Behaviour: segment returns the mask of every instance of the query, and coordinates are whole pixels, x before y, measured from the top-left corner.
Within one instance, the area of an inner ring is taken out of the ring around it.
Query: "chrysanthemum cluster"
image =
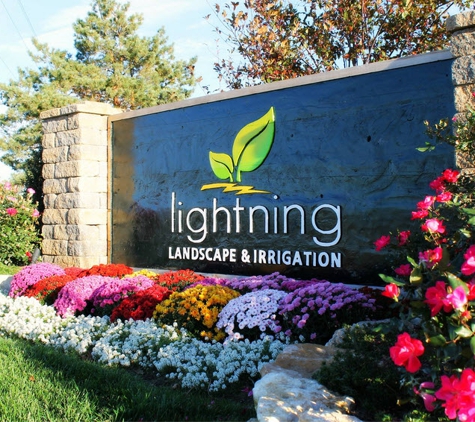
[[[13,276],[10,287],[9,296],[12,297],[18,297],[24,294],[24,293],[28,287],[33,285],[40,280],[47,277],[55,275],[64,275],[65,271],[58,265],[47,263],[39,263],[27,266],[26,266]]]

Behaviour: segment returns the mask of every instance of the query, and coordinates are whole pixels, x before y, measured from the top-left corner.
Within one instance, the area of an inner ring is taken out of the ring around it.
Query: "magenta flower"
[[[419,253],[419,259],[421,262],[425,262],[427,267],[429,269],[433,267],[442,260],[443,256],[443,249],[440,247],[438,247],[432,250],[428,250]]]
[[[397,366],[404,366],[408,372],[413,373],[417,372],[421,368],[421,363],[418,357],[424,353],[424,346],[420,340],[411,338],[407,332],[398,335],[396,344],[390,348],[390,357]]]
[[[405,277],[410,275],[412,271],[412,268],[410,264],[403,264],[398,267],[394,269],[395,273],[398,275]]]
[[[426,196],[424,200],[417,203],[417,208],[420,210],[428,210],[434,203],[436,198],[433,196]]]
[[[420,219],[424,218],[425,217],[429,214],[427,210],[420,210],[418,211],[413,211],[412,214],[411,220]]]
[[[35,190],[32,188],[28,188],[27,191],[27,193],[31,195],[35,194]]]
[[[445,180],[443,176],[439,177],[430,183],[429,186],[430,188],[435,190],[439,194],[445,191]]]
[[[390,236],[382,235],[384,236],[382,236],[374,242],[375,248],[376,246],[376,251],[379,251],[385,247],[390,243]]]
[[[418,389],[414,387],[414,392],[418,395],[420,395],[423,400],[424,404],[424,405],[427,411],[431,412],[435,410],[434,402],[436,401],[436,397],[432,394],[428,393],[430,392],[425,391],[426,389],[433,390],[435,386],[432,382],[422,382],[418,391]]]
[[[446,298],[447,302],[455,309],[460,310],[464,308],[464,307],[468,302],[467,296],[465,290],[462,286],[458,286],[453,292],[448,294]]]
[[[431,233],[437,233],[444,234],[446,229],[443,223],[444,222],[435,218],[431,218],[433,219],[428,219],[421,227],[422,231],[427,231]]]
[[[443,203],[447,202],[451,200],[453,195],[451,194],[453,193],[446,191],[448,192],[444,192],[438,195],[437,194],[436,200],[439,202]]]
[[[17,209],[13,208],[7,208],[6,211],[10,216],[14,216],[18,213]]]
[[[35,218],[40,216],[40,212],[36,209],[32,212],[32,217],[34,217]]]
[[[464,255],[465,261],[461,266],[461,270],[462,274],[467,275],[472,275],[475,271],[475,245],[471,245],[468,249]]]
[[[412,233],[408,230],[406,231],[401,231],[398,235],[398,246],[402,246],[406,244],[411,234]]]
[[[396,284],[392,283],[385,285],[385,289],[382,293],[382,295],[388,297],[397,301],[397,299],[400,293],[400,289],[399,288]]]
[[[442,174],[442,179],[450,183],[456,183],[460,174],[460,172],[456,170],[446,169]]]
[[[429,307],[431,311],[431,317],[435,316],[439,311],[443,308],[445,312],[449,312],[453,309],[451,304],[447,300],[447,293],[446,284],[442,281],[437,281],[435,286],[428,288],[425,294],[426,301],[424,301]]]
[[[14,298],[22,295],[26,291],[28,287],[33,285],[37,282],[44,278],[56,275],[64,275],[65,273],[63,269],[55,264],[45,263],[39,263],[26,266],[13,276],[10,287],[9,296]]]

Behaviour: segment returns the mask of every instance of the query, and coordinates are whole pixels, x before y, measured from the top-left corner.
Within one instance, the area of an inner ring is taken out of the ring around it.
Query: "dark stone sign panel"
[[[373,242],[391,230],[407,228],[416,203],[429,193],[427,184],[447,168],[454,168],[454,154],[450,147],[442,146],[429,153],[415,151],[427,141],[423,120],[435,121],[455,114],[450,73],[451,59],[413,66],[207,102],[139,116],[112,120],[112,209],[111,260],[137,267],[172,269],[191,269],[202,272],[245,275],[266,274],[276,271],[297,278],[318,278],[351,283],[380,284],[378,274],[388,266],[383,254],[375,252]]]

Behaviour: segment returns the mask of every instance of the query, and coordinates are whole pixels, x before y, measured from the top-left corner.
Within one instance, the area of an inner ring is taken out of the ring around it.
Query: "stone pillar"
[[[451,36],[450,50],[455,59],[452,66],[452,80],[454,87],[454,98],[456,111],[458,119],[463,119],[468,105],[475,109],[475,98],[473,94],[475,91],[475,11],[470,11],[448,17],[446,25],[447,30]],[[474,168],[474,163],[467,157],[462,154],[457,154],[456,161],[458,167],[463,169]]]
[[[108,116],[120,112],[107,104],[91,102],[83,102],[41,113],[40,117],[43,122],[43,171],[44,183],[43,187],[45,210],[43,216],[43,244],[42,249],[43,261],[57,264],[61,266],[74,266],[85,268],[98,264],[108,262],[109,205],[108,188],[108,157],[109,153],[108,138]]]

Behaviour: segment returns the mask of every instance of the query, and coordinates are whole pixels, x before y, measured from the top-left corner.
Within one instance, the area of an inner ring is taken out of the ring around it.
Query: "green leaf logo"
[[[241,183],[241,174],[244,172],[251,172],[260,167],[267,157],[273,144],[275,132],[275,113],[272,106],[267,113],[259,119],[244,126],[237,134],[232,147],[232,157],[225,153],[219,153],[210,151],[209,156],[211,168],[218,179],[227,180],[232,183],[236,182]],[[246,193],[267,192],[265,191],[249,191],[249,187],[244,187]],[[203,188],[207,189],[213,187],[219,187],[216,185],[205,185]],[[222,183],[218,185],[222,187]]]

